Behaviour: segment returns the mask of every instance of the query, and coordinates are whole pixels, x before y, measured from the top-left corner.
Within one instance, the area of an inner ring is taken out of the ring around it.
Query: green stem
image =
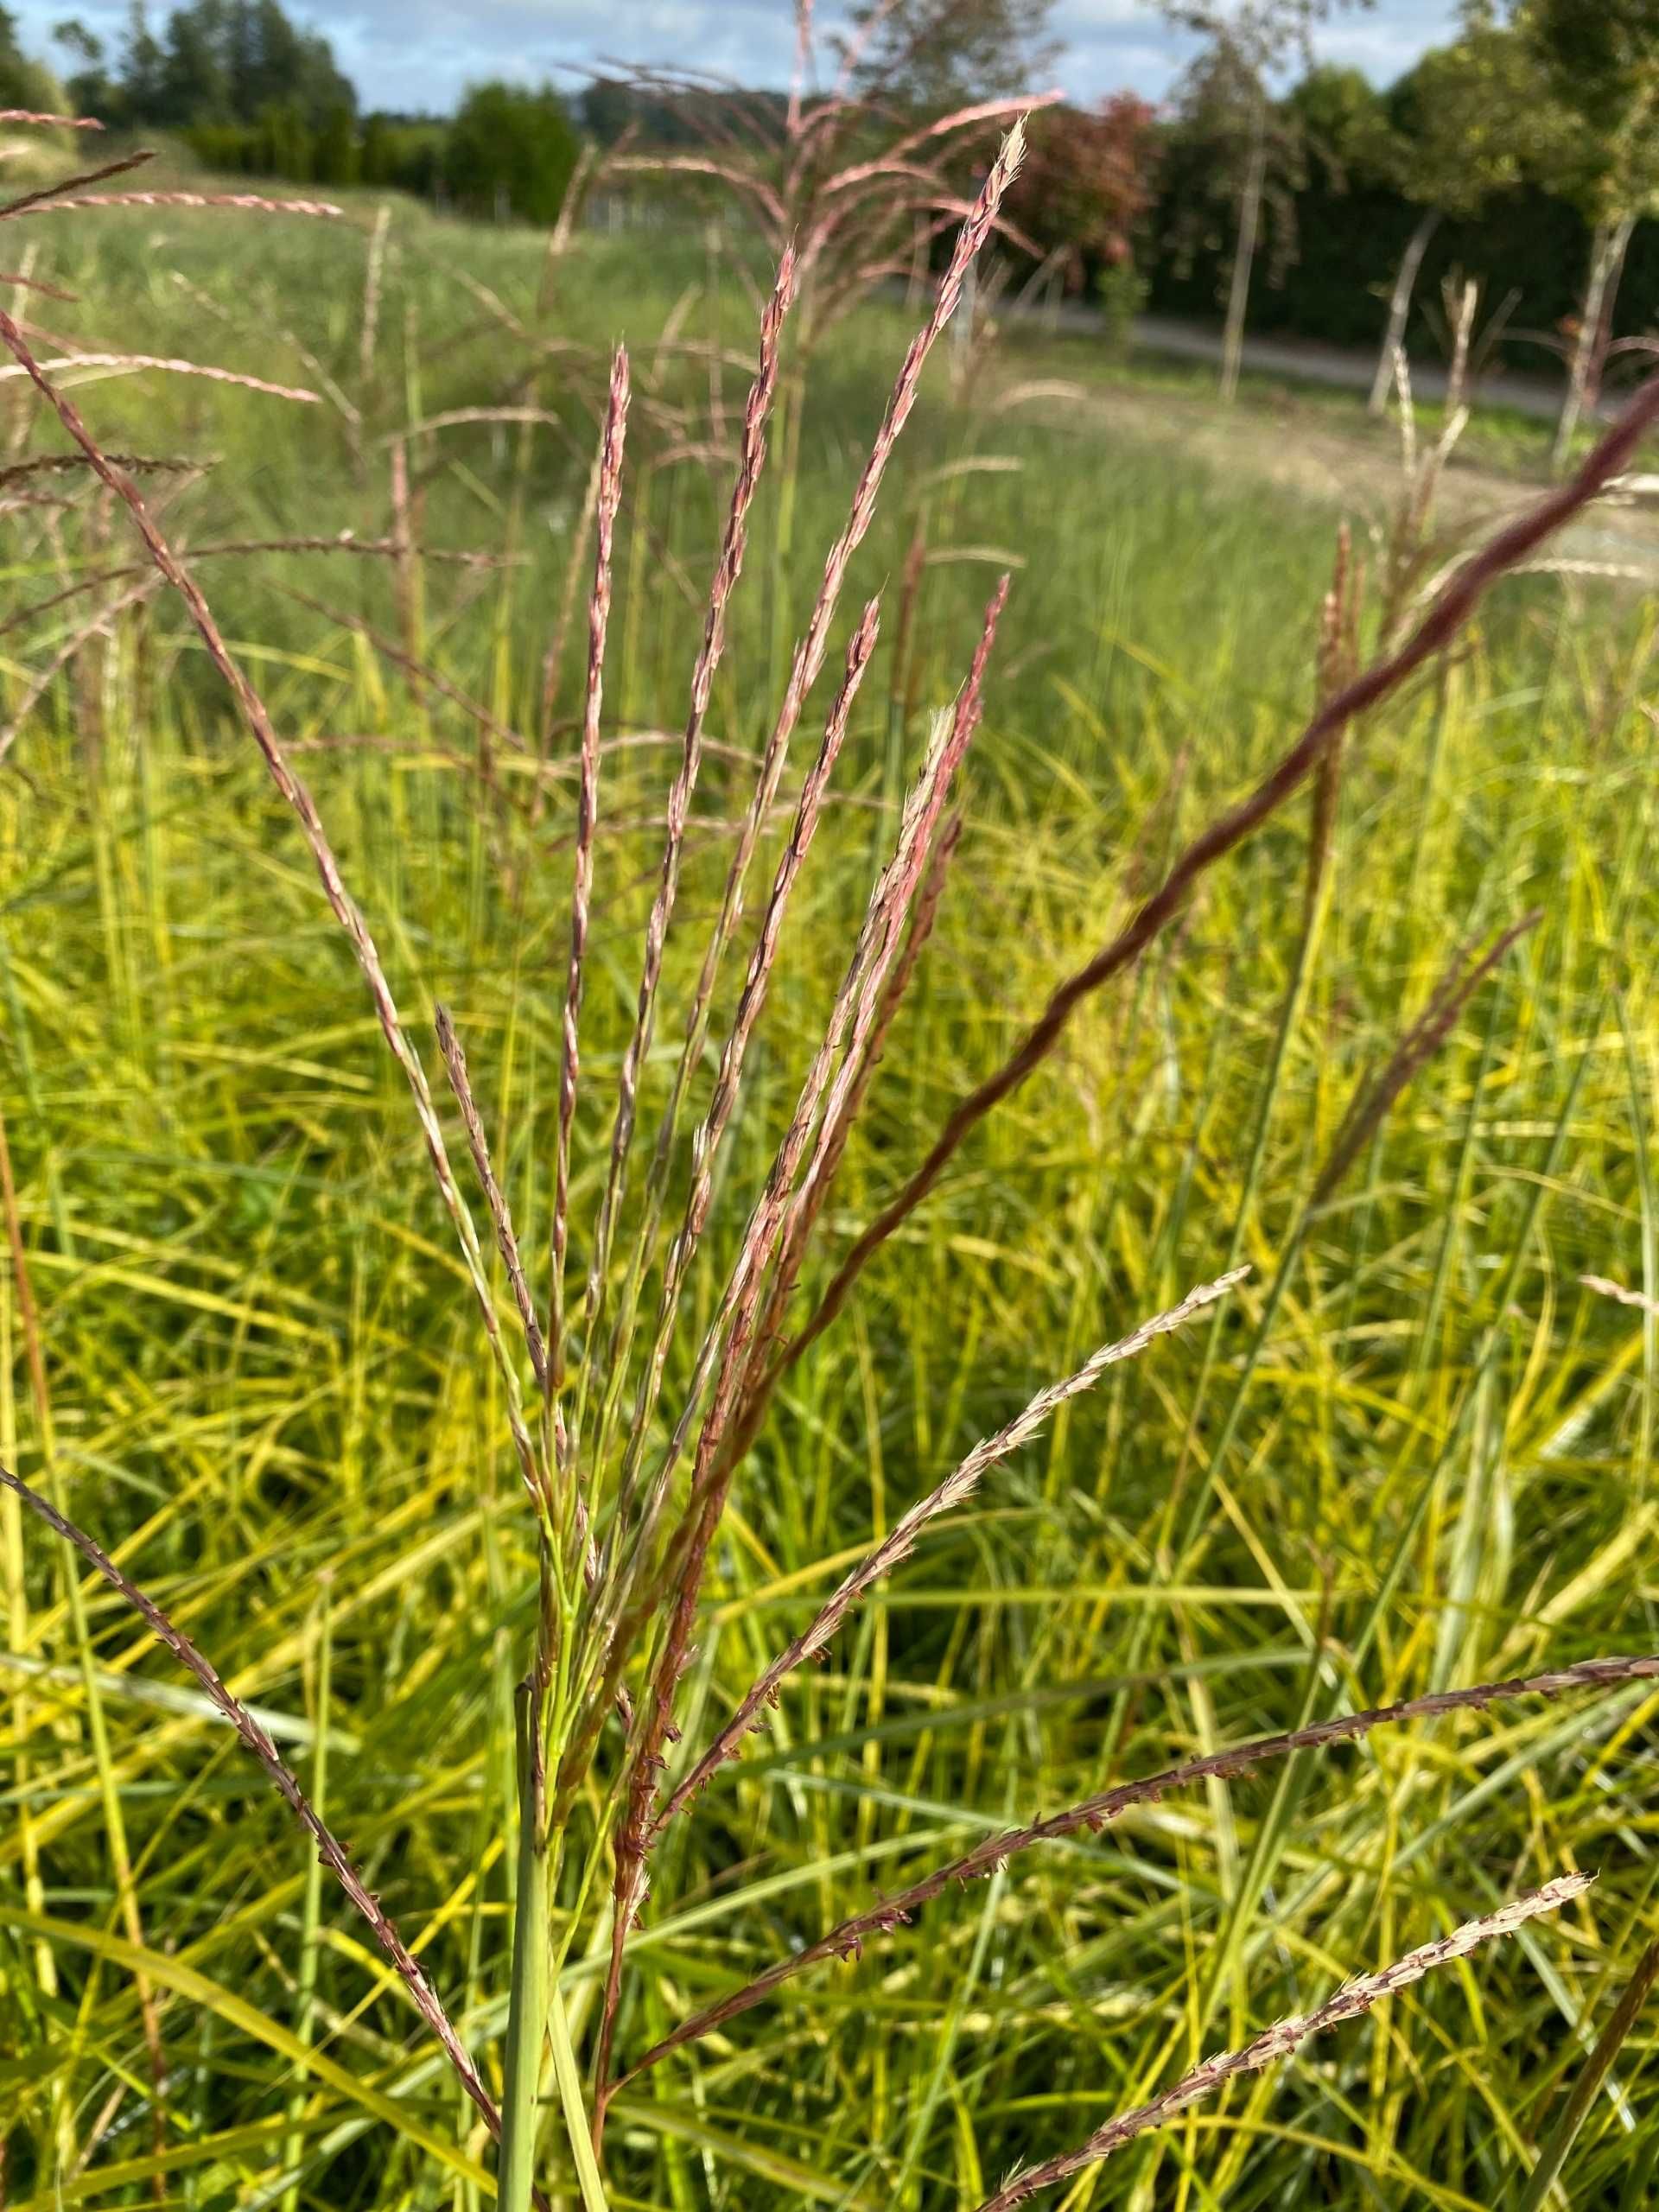
[[[1647,1947],[1591,2056],[1584,2066],[1526,2184],[1517,2212],[1541,2212],[1580,2131],[1622,2047],[1659,1979],[1659,1942]]]
[[[563,1996],[556,1984],[551,1987],[549,2018],[555,2073],[569,2140],[580,2184],[584,2212],[608,2212],[605,2191],[592,2141],[591,2129],[582,2087],[580,2070],[571,2039]]]
[[[314,1853],[308,1860],[302,1905],[302,1942],[297,1978],[297,1999],[294,2033],[297,2041],[308,2049],[314,2036],[321,1901],[322,1860]],[[325,1580],[319,1610],[317,1666],[310,1796],[319,1821],[327,1820],[330,1707],[332,1690],[332,1610],[328,1586]],[[307,2094],[307,2078],[302,2069],[298,2072],[288,2101],[287,2116],[290,2130],[283,2152],[283,2167],[294,2176],[284,2196],[285,2212],[298,2212],[300,2196],[299,2166],[304,2152],[300,2130]]]
[[[517,1701],[519,1838],[500,2141],[498,2160],[498,2203],[500,2212],[530,2212],[533,2193],[538,2094],[543,2050],[548,2025],[550,1976],[549,1856],[542,1825],[536,1764],[539,1703],[528,1686],[522,1686]]]

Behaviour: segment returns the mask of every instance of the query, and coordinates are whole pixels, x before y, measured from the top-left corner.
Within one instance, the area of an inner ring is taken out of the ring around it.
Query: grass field
[[[741,1470],[716,1553],[682,1714],[694,1751],[848,1566],[1045,1382],[1237,1258],[1253,1270],[1233,1299],[1066,1408],[874,1592],[659,1853],[622,2005],[625,2062],[687,2015],[943,1857],[1192,1755],[1355,1707],[1654,1646],[1659,1314],[1588,1288],[1586,1273],[1659,1294],[1649,604],[1593,578],[1503,583],[1454,657],[1351,734],[1326,874],[1300,799],[1209,877],[1181,920],[959,1155],[863,1280]],[[0,1089],[36,1327],[16,1268],[0,1276],[0,1460],[61,1497],[251,1701],[404,1929],[498,2084],[513,1890],[512,1686],[526,1663],[534,1541],[488,1362],[408,1104],[313,868],[181,610],[157,594],[32,690],[100,602],[77,597],[6,628]],[[149,457],[211,457],[200,481],[148,479],[308,779],[424,1046],[435,1000],[451,1007],[527,1251],[543,1249],[557,1088],[586,576],[583,506],[606,348],[626,334],[637,385],[606,701],[607,737],[677,730],[729,475],[755,316],[700,240],[585,237],[549,272],[531,235],[396,214],[365,343],[367,207],[350,226],[149,209],[41,221],[28,315],[123,354],[193,355],[286,385],[335,389],[320,405],[157,372],[67,372],[104,442]],[[1209,1783],[1012,1859],[641,2076],[613,2110],[607,2171],[613,2206],[962,2206],[1070,2145],[1206,2053],[1570,1869],[1597,1885],[1562,1911],[1135,2143],[1053,2202],[1230,2212],[1273,2206],[1516,2206],[1659,1919],[1652,1685],[1376,1732],[1357,1747]],[[835,1192],[821,1273],[1182,842],[1264,770],[1313,701],[1321,602],[1344,508],[1370,576],[1367,639],[1383,598],[1386,460],[1329,399],[1246,405],[1239,437],[1294,441],[1299,419],[1352,435],[1354,496],[1338,502],[1142,433],[1174,395],[1025,337],[957,393],[937,362],[857,562],[848,608],[880,590],[885,626],[753,1054],[709,1233],[729,1263],[932,716],[950,702],[997,573],[1014,571],[941,917]],[[0,1499],[8,1652],[0,1656],[0,2140],[10,2212],[68,2204],[466,2208],[487,2198],[488,2139],[365,1933],[251,1763],[132,1614],[33,1521]],[[849,325],[810,370],[792,516],[765,485],[695,810],[664,1006],[683,998],[725,868],[726,827],[912,325],[895,303]],[[642,741],[607,753],[576,1123],[575,1219],[591,1209],[634,991],[671,750]],[[1651,2199],[1659,2120],[1651,2018],[1640,2015],[1594,2092],[1552,2202],[1633,2211]],[[1309,1205],[1351,1096],[1425,1007],[1458,950],[1540,909],[1332,1192]],[[79,504],[16,518],[10,604],[137,556],[121,518]],[[539,808],[533,750],[544,651],[572,591],[552,760]],[[589,1911],[563,1971],[585,2056],[609,1936]],[[399,556],[205,552],[226,543],[333,536],[394,541]],[[576,2188],[550,2085],[543,2175],[556,2199]],[[513,404],[550,419],[419,429],[454,409]],[[0,385],[15,452],[62,437]],[[656,1099],[678,1031],[666,1014],[645,1088]],[[399,512],[389,457],[401,435],[416,485]]]

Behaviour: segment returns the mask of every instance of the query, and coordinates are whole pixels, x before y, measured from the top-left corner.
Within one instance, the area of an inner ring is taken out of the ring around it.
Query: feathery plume
[[[641,1396],[659,1388],[675,1305],[713,1198],[713,1161],[737,1096],[747,1045],[760,1015],[790,897],[814,835],[825,793],[875,641],[879,607],[873,601],[849,645],[845,677],[830,712],[817,758],[804,780],[715,1081],[709,1107],[692,1141],[693,1174],[680,1230],[670,1251],[661,1301],[663,1317],[652,1352],[656,1366],[641,1379]],[[628,1517],[628,1549],[607,1580],[604,1562],[592,1642],[605,1688],[565,1763],[561,1787],[575,1788],[601,1713],[612,1700],[635,1633],[643,1626],[658,1591],[648,1577],[657,1525],[667,1497],[670,1475],[686,1440],[695,1404],[708,1380],[722,1325],[718,1315],[701,1351],[687,1409],[639,1512]],[[644,1453],[638,1413],[629,1442],[639,1440],[639,1450],[624,1464],[613,1522],[622,1524],[630,1498],[629,1482]],[[645,1586],[631,1607],[628,1597],[637,1584]],[[649,1720],[637,1741],[649,1739]]]
[[[102,131],[105,126],[97,118],[66,116],[18,108],[0,110],[0,123],[96,131]]]
[[[1127,1336],[1096,1351],[1073,1375],[1039,1391],[1016,1417],[975,1447],[944,1480],[901,1516],[884,1540],[845,1578],[810,1624],[759,1677],[721,1731],[664,1801],[652,1826],[658,1833],[732,1756],[789,1674],[821,1652],[867,1591],[910,1554],[925,1527],[968,1498],[988,1471],[1028,1441],[1058,1408],[1093,1387],[1109,1368],[1135,1357],[1160,1338],[1180,1329],[1192,1316],[1218,1301],[1249,1274],[1246,1266],[1193,1289],[1174,1306],[1146,1320]]]
[[[209,1661],[158,1606],[124,1574],[98,1543],[4,1465],[0,1464],[0,1483],[59,1535],[75,1547],[105,1580],[123,1597],[192,1675],[273,1783],[384,1951],[425,2023],[440,2042],[458,2078],[494,2135],[499,2133],[499,2114],[433,1986],[377,1898],[367,1890],[347,1853],[318,1816],[263,1725],[229,1689]]]
[[[1649,1315],[1659,1315],[1659,1300],[1598,1274],[1583,1273],[1579,1278],[1580,1284],[1599,1295]]]
[[[979,2208],[979,2212],[1011,2212],[1031,2196],[1103,2160],[1144,2133],[1164,2126],[1183,2109],[1212,2094],[1238,2075],[1263,2069],[1290,2056],[1306,2041],[1370,2010],[1383,1999],[1541,1916],[1558,1910],[1586,1894],[1594,1878],[1572,1872],[1418,1948],[1378,1972],[1351,1978],[1319,2007],[1280,2021],[1241,2049],[1217,2053],[1154,2099],[1109,2121],[1073,2150],[1014,2176]]]
[[[309,388],[287,385],[240,372],[180,358],[108,352],[76,351],[53,358],[41,365],[47,372],[93,369],[154,372],[194,377],[298,404],[321,404],[320,394]],[[10,380],[29,373],[25,368],[0,368],[0,378]]]
[[[562,1054],[556,1159],[545,1394],[550,1410],[560,1388],[565,1367],[563,1280],[569,1232],[570,1147],[579,1077],[579,1025],[590,912],[598,788],[604,662],[611,601],[615,519],[620,500],[630,383],[627,350],[619,346],[613,359],[598,477],[596,551],[589,609],[589,643],[587,689],[581,747],[569,952],[562,1028]]]
[[[56,195],[28,207],[20,203],[0,212],[11,214],[24,213],[42,213],[108,207],[228,209],[248,213],[288,215],[324,219],[342,219],[346,211],[335,203],[304,199],[273,199],[261,194],[172,190]]]
[[[1177,858],[1161,883],[1107,946],[1058,987],[1040,1016],[1004,1064],[957,1103],[919,1166],[856,1240],[807,1325],[787,1348],[786,1363],[792,1364],[836,1319],[868,1261],[931,1192],[962,1143],[989,1113],[1052,1054],[1079,1004],[1132,964],[1182,910],[1194,886],[1211,867],[1249,837],[1306,780],[1344,729],[1374,709],[1452,641],[1494,582],[1517,567],[1622,474],[1659,416],[1659,378],[1651,378],[1638,390],[1624,413],[1569,480],[1495,535],[1447,580],[1411,635],[1319,708],[1300,737],[1247,797],[1214,819]]]
[[[791,890],[814,834],[822,804],[878,633],[878,604],[872,601],[849,644],[843,681],[830,715],[817,760],[804,781],[791,833],[780,861],[708,1114],[694,1143],[694,1182],[681,1232],[669,1262],[676,1296],[712,1198],[711,1158],[735,1100],[747,1045],[760,1011]],[[641,1903],[651,1805],[662,1762],[661,1747],[671,1725],[672,1690],[678,1675],[681,1613],[677,1603],[662,1657],[631,1729],[624,1778],[625,1817],[615,1840],[612,1953],[601,2018],[597,2077],[602,2083],[608,2068],[624,1942]],[[667,1487],[659,1480],[639,1517],[632,1563],[643,1577]],[[605,1676],[607,1693],[613,1697],[636,1622],[630,1618],[610,1636],[613,1659]],[[581,1751],[584,1758],[592,1740],[591,1722]],[[709,1360],[719,1325],[703,1348]],[[569,1783],[579,1778],[579,1770],[566,1766]],[[602,2128],[602,2113],[595,2113],[595,2138]]]
[[[1095,1834],[1133,1808],[1201,1782],[1241,1777],[1267,1761],[1363,1738],[1376,1729],[1534,1696],[1553,1700],[1581,1689],[1605,1694],[1629,1684],[1659,1679],[1659,1654],[1596,1658],[1562,1669],[1442,1692],[1330,1719],[1201,1756],[1150,1777],[1122,1784],[1022,1827],[1001,1830],[908,1886],[836,1925],[811,1943],[778,1960],[760,1975],[683,2022],[652,2048],[613,2086],[619,2088],[677,2050],[736,2018],[807,1968],[830,1959],[858,1957],[865,1942],[890,1934],[950,1888],[988,1877],[1026,1849],[1085,1832]]]
[[[701,1061],[715,983],[742,909],[743,889],[761,828],[771,810],[804,701],[818,674],[849,563],[868,530],[883,478],[899,435],[913,409],[927,357],[958,306],[969,270],[993,226],[1002,200],[1023,159],[1024,137],[1017,126],[1006,141],[961,232],[927,322],[911,343],[854,494],[847,523],[830,550],[815,603],[794,652],[783,699],[763,754],[748,810],[733,855],[722,900],[691,1001],[686,1033],[670,1098],[659,1126],[647,1184],[645,1216],[623,1288],[611,1341],[607,1400],[613,1404],[632,1333],[645,1271],[653,1255],[676,1138],[692,1072]],[[632,1482],[656,1396],[655,1385],[638,1408],[639,1416],[630,1446],[636,1464],[624,1478]],[[646,1372],[660,1375],[662,1364],[653,1355]],[[601,1410],[601,1433],[609,1415]]]
[[[504,1385],[513,1440],[531,1497],[539,1494],[534,1455],[522,1417],[518,1376],[502,1344],[474,1224],[456,1184],[424,1067],[408,1037],[372,932],[346,887],[311,792],[292,767],[263,699],[232,654],[197,582],[164,538],[132,479],[105,456],[71,400],[51,382],[10,316],[0,309],[0,339],[48,403],[101,481],[125,505],[155,566],[179,595],[213,662],[226,683],[265,762],[273,784],[299,823],[331,912],[346,936],[367,987],[382,1036],[409,1085],[435,1181],[457,1237],[465,1267]]]
[[[793,254],[785,251],[761,325],[759,364],[746,408],[739,465],[709,597],[701,650],[695,667],[681,757],[667,799],[667,832],[657,893],[647,920],[634,1026],[623,1057],[607,1185],[600,1208],[588,1284],[586,1317],[588,1342],[597,1352],[603,1327],[607,1274],[617,1214],[622,1204],[636,1114],[639,1074],[652,1048],[657,997],[667,935],[677,900],[687,818],[702,760],[706,715],[725,645],[728,607],[743,569],[749,517],[766,457],[766,428],[777,384],[782,329],[795,289]],[[585,1362],[576,1415],[580,1429],[595,1361]],[[602,1458],[605,1439],[602,1429],[594,1450]]]
[[[537,1386],[544,1387],[547,1364],[545,1347],[526,1277],[508,1205],[495,1173],[481,1118],[471,1087],[465,1053],[448,1009],[440,1004],[435,1010],[435,1027],[442,1054],[461,1116],[480,1185],[484,1193],[503,1262],[519,1315]]]

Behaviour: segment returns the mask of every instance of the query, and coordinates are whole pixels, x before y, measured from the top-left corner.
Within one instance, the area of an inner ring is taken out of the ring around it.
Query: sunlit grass
[[[1528,578],[1505,587],[1443,689],[1428,686],[1357,732],[1348,748],[1329,908],[1276,1050],[1302,938],[1304,816],[1273,826],[1209,882],[1185,924],[976,1137],[790,1382],[732,1502],[683,1715],[695,1747],[827,1589],[976,1440],[1094,1346],[1218,1271],[1236,1236],[1254,1284],[1206,1331],[1108,1379],[929,1537],[814,1670],[792,1676],[769,1729],[657,1860],[619,2048],[633,2056],[702,2001],[989,1830],[1193,1752],[1293,1725],[1311,1712],[1655,1643],[1651,1558],[1656,1349],[1651,1319],[1582,1288],[1586,1271],[1654,1293],[1656,1236],[1647,1154],[1659,1026],[1649,951],[1654,732],[1643,707],[1644,611]],[[327,1734],[330,1817],[498,2069],[511,1877],[513,1687],[530,1630],[533,1561],[504,1409],[407,1109],[308,862],[172,608],[123,632],[94,698],[60,686],[21,735],[1,785],[3,1107],[41,1316],[58,1471],[79,1519],[210,1653],[305,1775]],[[1586,1905],[1263,2076],[1105,2169],[1094,2201],[1488,2206],[1516,2193],[1653,1925],[1652,1697],[1414,1726],[1018,1859],[664,2065],[614,2108],[615,2202],[973,2205],[1031,2159],[1153,2093],[1205,2052],[1566,1867],[1600,1871]],[[955,1097],[1004,1053],[1053,980],[1107,936],[1158,861],[1240,789],[1305,716],[1335,515],[1054,409],[956,410],[931,384],[854,588],[895,594],[918,525],[933,555],[901,661],[889,618],[750,1071],[715,1238],[729,1246],[767,1162],[931,709],[948,700],[1004,548],[1021,562],[936,938],[837,1186],[830,1251],[886,1197]],[[11,2202],[391,2206],[481,2202],[482,2132],[229,1738],[96,1585],[79,1650],[61,1561],[0,1506],[11,1656],[3,1662],[0,1784],[0,2107],[11,2120]],[[479,785],[476,717],[278,590],[290,585],[410,643],[493,717],[531,727],[569,557],[598,385],[551,356],[536,404],[560,409],[568,439],[474,428],[415,441],[424,543],[521,552],[479,590],[433,565],[414,615],[378,563],[312,555],[227,564],[207,581],[291,739],[414,1023],[442,996],[465,1038],[526,1249],[547,1220],[567,899],[568,785],[533,835]],[[360,483],[340,410],[118,380],[82,394],[111,443],[213,455],[192,540],[389,528],[385,448],[413,418],[510,395],[498,323],[442,272],[464,247],[469,270],[526,317],[542,276],[540,241],[420,224],[390,270],[375,372],[357,384],[364,244],[316,226],[219,230],[136,215],[41,236],[48,265],[125,344],[310,380],[287,328],[357,394]],[[792,571],[762,545],[740,601],[710,734],[748,748],[770,705],[770,592],[798,616],[906,327],[884,307],[814,372]],[[638,478],[624,526],[612,696],[630,727],[673,727],[699,613],[658,547],[704,586],[719,493],[691,466]],[[1259,1344],[1263,1297],[1357,1080],[1420,1009],[1458,946],[1545,910],[1311,1227]],[[578,1120],[580,1219],[602,1173],[658,838],[649,827],[602,834],[587,1005],[588,1103]],[[705,264],[701,244],[589,241],[561,273],[548,329],[599,347],[625,329],[648,376],[651,340]],[[1571,2154],[1576,2203],[1643,2202],[1656,2136],[1639,2020]],[[43,1473],[22,1313],[0,1303],[0,1461]],[[602,821],[660,810],[669,756],[650,747],[607,761]],[[703,918],[719,895],[722,793],[742,789],[716,760],[681,911]],[[152,2151],[141,1976],[161,2007],[167,2142]],[[107,1789],[118,1792],[143,1940],[124,1918],[107,1841]],[[577,2034],[591,2025],[603,1946],[567,1974]],[[173,267],[235,309],[240,335],[180,303]],[[689,326],[751,344],[734,285]],[[707,408],[708,367],[664,362],[664,398]],[[697,932],[671,944],[670,988],[691,970]],[[102,1779],[82,1661],[110,1739]]]

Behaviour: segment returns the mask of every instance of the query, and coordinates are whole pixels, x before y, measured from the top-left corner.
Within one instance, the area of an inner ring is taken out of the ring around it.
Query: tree
[[[0,5],[0,105],[41,112],[57,112],[62,105],[61,92],[49,71],[23,54],[20,44],[16,20],[10,10]]]
[[[366,185],[399,189],[423,198],[433,197],[442,175],[448,125],[438,118],[401,117],[382,111],[371,113],[364,121],[359,153],[359,177]]]
[[[578,111],[583,130],[602,148],[616,143],[635,122],[639,105],[636,87],[621,79],[597,76],[584,87],[578,98]]]
[[[240,112],[233,97],[231,62],[222,10],[211,0],[200,0],[200,4],[175,11],[168,21],[163,39],[158,90],[150,113],[138,119],[173,127],[251,119]]]
[[[65,81],[66,96],[72,112],[106,121],[118,119],[118,94],[106,67],[106,51],[102,40],[79,18],[66,18],[53,26],[52,40],[64,50],[76,66]]]
[[[1008,212],[1020,230],[1046,255],[1046,265],[1063,266],[1070,289],[1080,290],[1088,278],[1133,269],[1134,231],[1152,202],[1156,168],[1156,111],[1130,92],[1108,96],[1092,110],[1058,108],[1040,111],[1030,120],[1027,160],[1007,200]]]
[[[321,132],[339,109],[355,116],[356,91],[336,66],[329,43],[319,35],[302,31],[289,21],[276,0],[198,0],[190,13],[215,25],[230,77],[232,109],[241,119],[251,120],[274,106],[291,105],[309,130]]]
[[[164,57],[162,48],[149,29],[144,0],[131,0],[126,36],[121,56],[118,82],[121,120],[141,123],[152,118],[161,101]]]
[[[529,221],[550,224],[556,219],[580,156],[580,141],[563,102],[550,86],[534,90],[493,81],[472,87],[465,95],[448,134],[444,165],[447,183],[460,205],[482,213],[502,207]]]
[[[1578,128],[1562,134],[1552,149],[1553,187],[1577,206],[1592,229],[1589,265],[1555,447],[1556,463],[1564,461],[1583,410],[1592,397],[1598,365],[1604,354],[1626,251],[1637,221],[1659,205],[1659,4],[1654,0],[1524,0],[1516,11],[1516,28],[1529,44],[1556,99]]]
[[[1181,122],[1190,132],[1210,141],[1215,157],[1211,185],[1235,206],[1236,227],[1223,346],[1221,387],[1224,400],[1236,397],[1242,359],[1245,317],[1263,209],[1274,181],[1275,162],[1290,174],[1282,181],[1293,193],[1300,179],[1302,137],[1294,111],[1279,111],[1269,92],[1269,79],[1297,56],[1311,65],[1313,30],[1338,5],[1369,5],[1367,0],[1159,0],[1163,14],[1176,27],[1202,35],[1206,45],[1183,79],[1178,102]]]
[[[1350,180],[1375,181],[1386,174],[1393,136],[1388,100],[1359,69],[1324,63],[1312,67],[1292,89],[1284,104],[1287,113],[1300,124],[1309,145],[1333,169]]]
[[[1390,132],[1380,164],[1382,175],[1420,213],[1397,271],[1369,404],[1374,416],[1384,407],[1408,316],[1417,276],[1433,232],[1443,219],[1474,219],[1495,194],[1518,187],[1524,176],[1523,150],[1541,149],[1557,120],[1540,69],[1526,41],[1478,6],[1466,10],[1463,34],[1454,45],[1427,53],[1394,92]]]
[[[986,99],[1008,98],[1033,88],[1055,60],[1059,48],[1047,32],[1054,0],[859,0],[841,43],[850,80],[864,97],[887,104],[944,114]]]
[[[319,182],[333,186],[353,184],[360,179],[361,161],[354,117],[351,109],[341,104],[332,109],[315,134],[314,174]]]
[[[134,0],[122,49],[112,71],[107,67],[102,41],[76,18],[58,23],[53,36],[83,65],[69,85],[79,108],[111,122],[182,130],[236,124],[263,129],[279,111],[307,133],[327,132],[340,112],[355,118],[355,89],[337,67],[327,40],[295,26],[276,0],[193,0],[172,11],[159,38],[151,29],[143,0]]]

